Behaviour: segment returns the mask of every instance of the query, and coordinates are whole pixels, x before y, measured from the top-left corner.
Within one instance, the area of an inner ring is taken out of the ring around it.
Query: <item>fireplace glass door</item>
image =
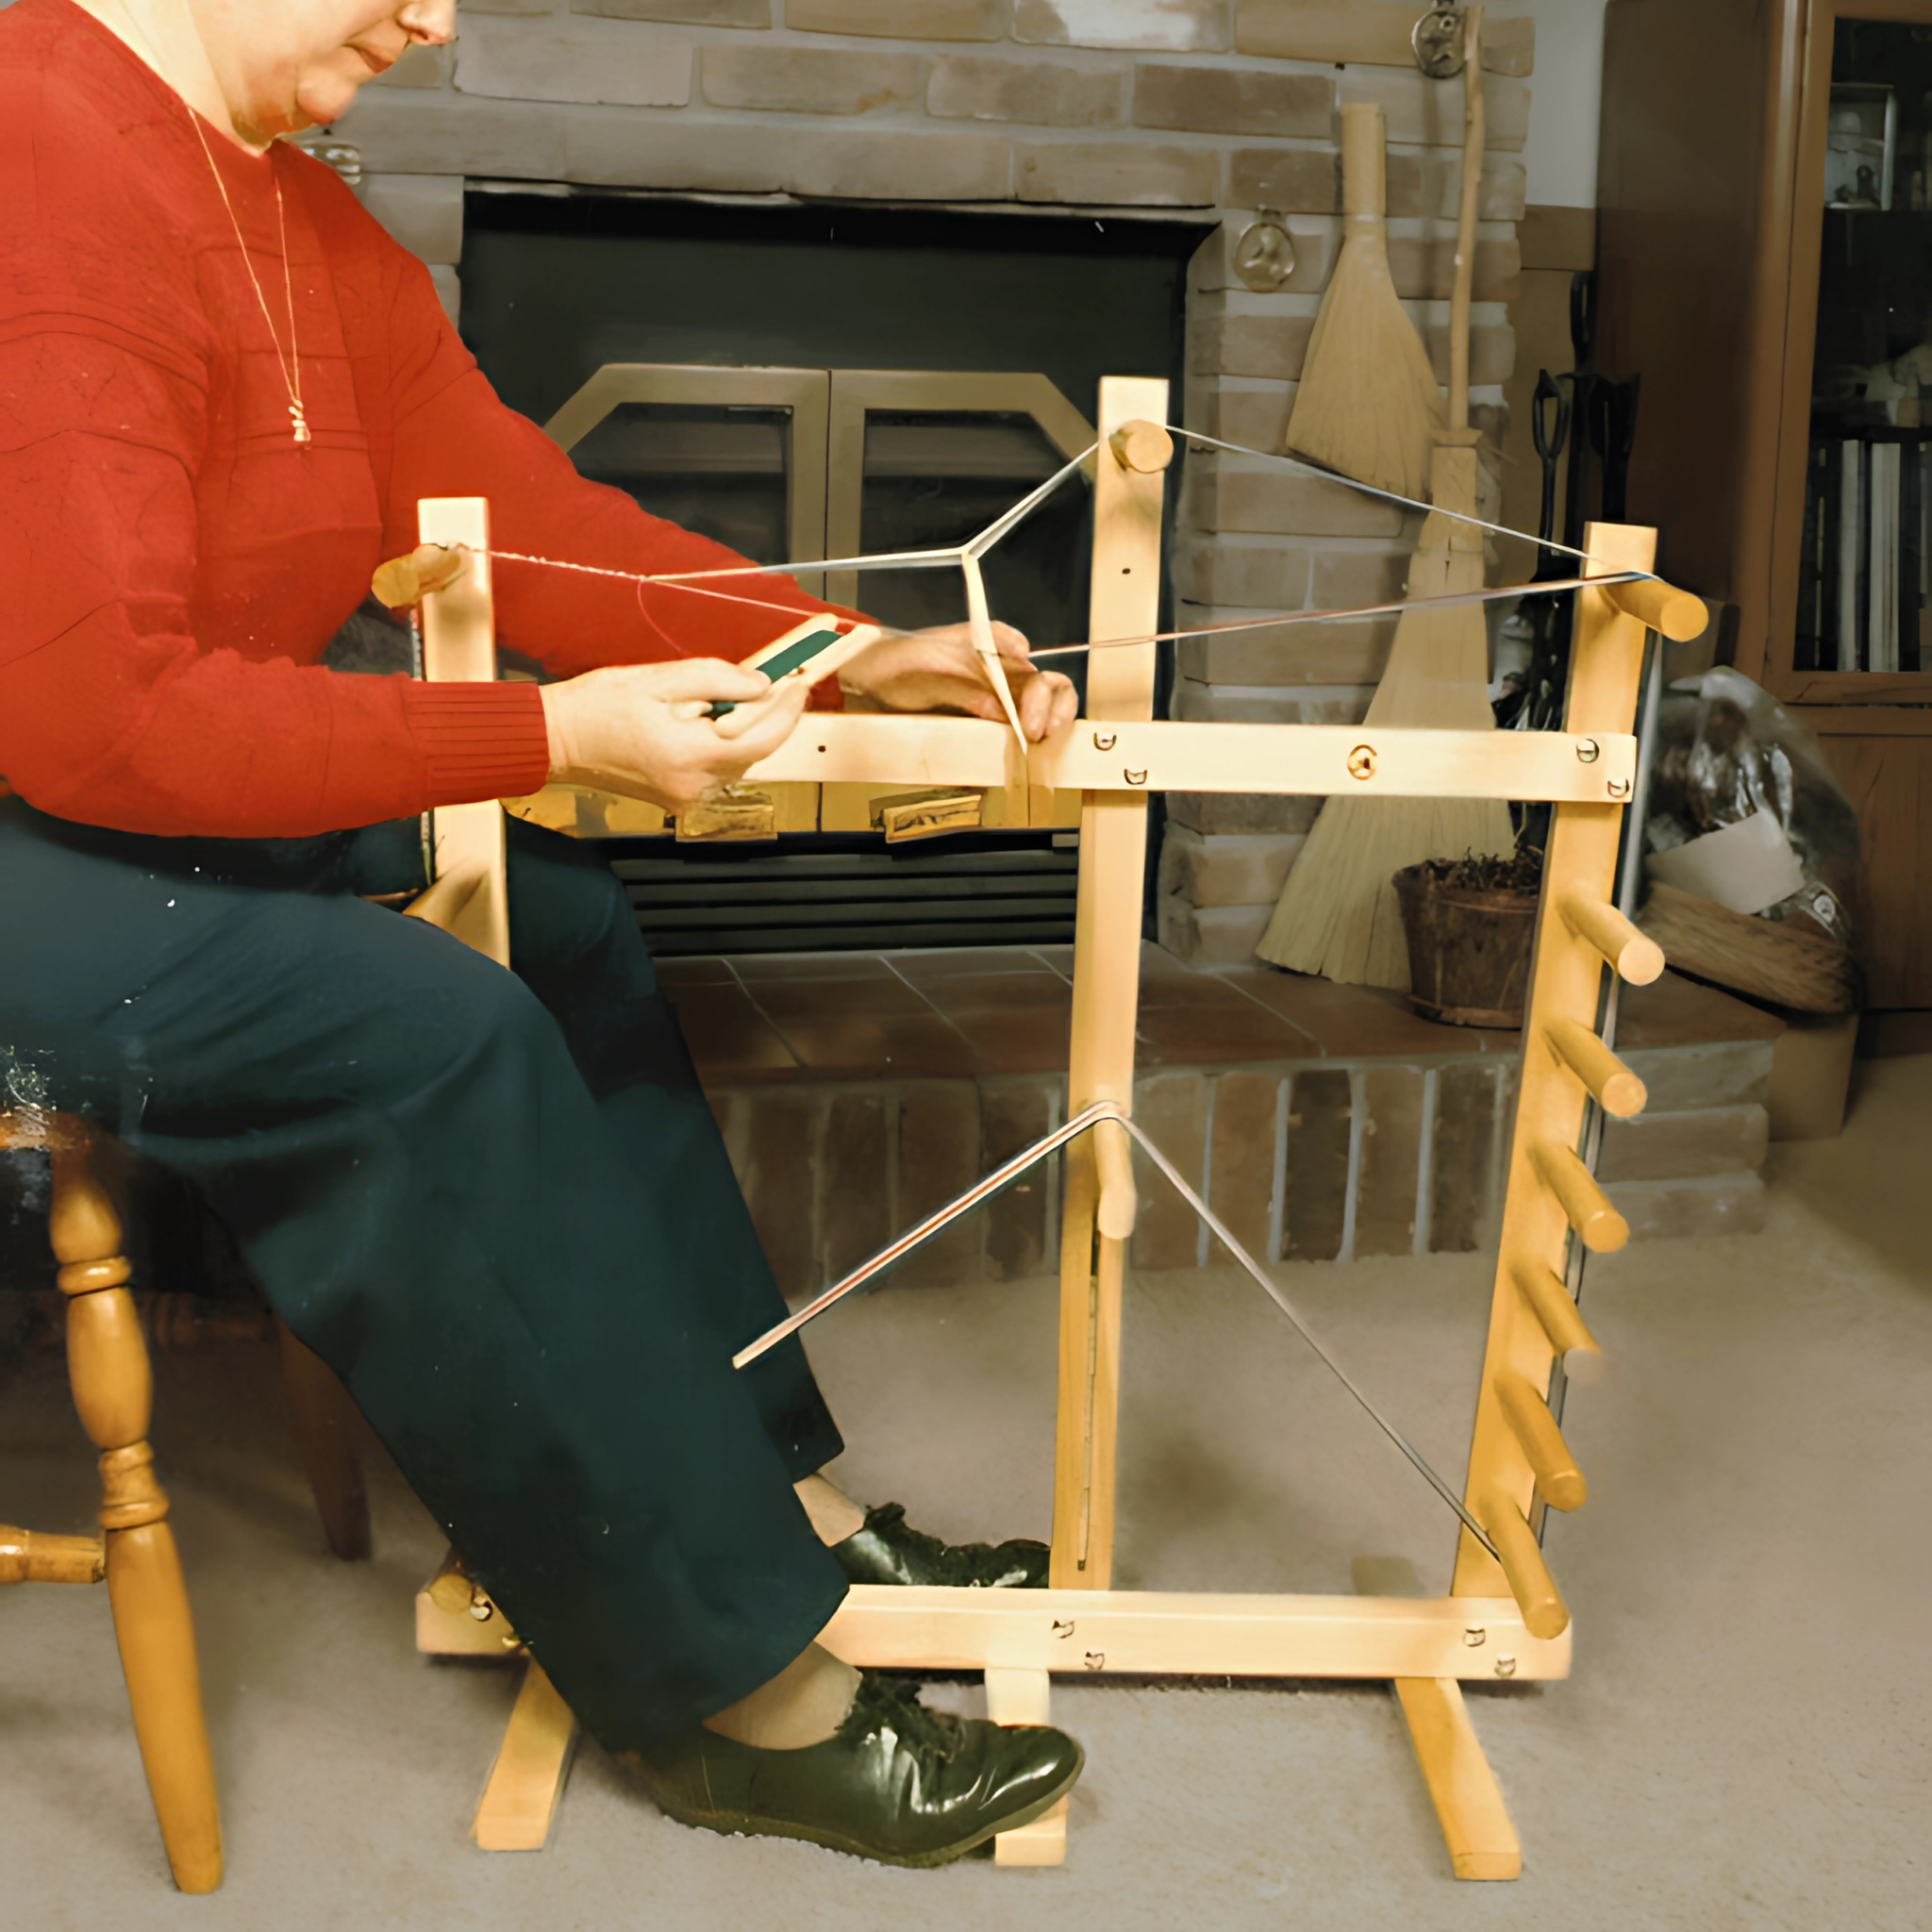
[[[700,365],[610,364],[599,371],[545,426],[586,475],[626,491],[644,509],[723,542],[761,563],[958,545],[1089,448],[1092,428],[1047,377],[1032,374],[722,368]],[[1057,799],[1056,824],[982,829],[891,848],[871,825],[872,793],[861,786],[776,785],[775,837],[758,845],[671,839],[658,813],[631,802],[578,801],[575,829],[603,838],[655,950],[664,954],[1071,941],[1078,798]],[[1041,648],[1086,636],[1091,507],[1088,480],[1074,475],[986,558],[985,573],[993,611]],[[957,571],[836,572],[801,575],[802,587],[904,629],[964,620],[963,585]]]

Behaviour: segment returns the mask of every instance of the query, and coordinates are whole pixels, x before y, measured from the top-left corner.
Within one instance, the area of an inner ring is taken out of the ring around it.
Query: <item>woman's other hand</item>
[[[891,711],[953,710],[1003,723],[1006,714],[972,641],[970,625],[958,624],[883,637],[847,663],[839,673],[841,688],[848,693]],[[1037,742],[1074,720],[1078,695],[1068,678],[1056,672],[1037,670],[1030,662],[1028,641],[1011,626],[996,623],[991,627],[1026,738]]]
[[[646,799],[674,812],[697,803],[716,786],[733,780],[783,745],[804,711],[810,689],[806,679],[784,679],[775,690],[764,674],[716,658],[600,669],[542,688],[551,759],[550,780]],[[706,714],[716,702],[730,702],[741,708],[715,720]]]

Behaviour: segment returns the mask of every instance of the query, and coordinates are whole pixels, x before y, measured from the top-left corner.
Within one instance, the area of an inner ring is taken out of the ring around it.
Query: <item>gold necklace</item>
[[[193,108],[184,102],[234,230],[245,270],[253,287],[275,349],[288,393],[295,444],[305,446],[312,441],[300,387],[300,365],[283,196],[272,155],[270,158],[272,183],[275,188],[290,333],[290,354],[285,358],[262,288],[258,278],[225,181]]]

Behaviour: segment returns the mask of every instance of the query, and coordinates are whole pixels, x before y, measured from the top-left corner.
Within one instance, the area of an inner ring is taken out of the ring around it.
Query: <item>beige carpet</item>
[[[593,1748],[581,1753],[548,1851],[485,1857],[464,1836],[512,1690],[507,1671],[425,1662],[410,1649],[409,1595],[440,1552],[425,1516],[390,1474],[378,1473],[375,1563],[350,1569],[327,1558],[283,1434],[267,1355],[248,1348],[164,1360],[156,1424],[195,1599],[229,1857],[224,1890],[193,1901],[170,1889],[129,1731],[103,1592],[0,1591],[0,1924],[25,1927],[565,1932],[565,1928],[963,1928],[1371,1927],[1910,1932],[1932,1922],[1924,1839],[1932,1800],[1925,1607],[1932,1601],[1932,1272],[1923,1221],[1932,1166],[1932,1058],[1868,1066],[1845,1139],[1774,1152],[1772,1220],[1764,1236],[1648,1245],[1591,1268],[1585,1306],[1613,1365],[1607,1381],[1574,1392],[1566,1425],[1592,1483],[1589,1507],[1551,1528],[1549,1557],[1576,1615],[1576,1674],[1568,1683],[1476,1692],[1471,1704],[1525,1846],[1524,1876],[1512,1886],[1455,1884],[1391,1699],[1382,1688],[1175,1688],[1061,1680],[1056,1714],[1090,1750],[1064,1870],[893,1873],[792,1844],[716,1840],[664,1822]],[[1214,1272],[1145,1278],[1131,1292],[1120,1581],[1148,1586],[1345,1590],[1354,1555],[1407,1555],[1432,1588],[1445,1580],[1455,1523],[1242,1280]],[[953,1536],[1045,1530],[1051,1424],[1051,1285],[883,1292],[823,1324],[813,1352],[854,1447],[836,1474]],[[1488,1286],[1481,1257],[1290,1267],[1280,1277],[1362,1381],[1450,1476],[1458,1474]],[[85,1524],[92,1470],[53,1358],[34,1357],[0,1391],[0,1516],[51,1529]],[[970,1709],[977,1690],[949,1684],[930,1694]]]

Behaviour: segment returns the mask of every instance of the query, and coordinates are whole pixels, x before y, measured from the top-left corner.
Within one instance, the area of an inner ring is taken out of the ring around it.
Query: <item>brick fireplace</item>
[[[1407,42],[1420,0],[463,0],[456,46],[410,54],[327,137],[358,151],[367,207],[432,268],[449,308],[460,314],[465,187],[531,185],[560,192],[668,194],[756,205],[864,203],[1212,226],[1186,278],[1184,421],[1225,440],[1278,447],[1316,309],[1339,245],[1337,106],[1373,98],[1388,115],[1391,271],[1443,369],[1461,132],[1461,82],[1430,82],[1415,69]],[[1277,609],[1341,608],[1401,593],[1414,521],[1340,488],[1249,458],[1193,455],[1174,506],[1172,565],[1181,624]],[[1169,951],[1201,964],[1245,962],[1307,828],[1312,800],[1174,797],[1158,890],[1158,929]],[[1192,719],[1350,723],[1364,710],[1393,633],[1390,621],[1357,621],[1181,645],[1174,670],[1173,714]],[[1473,400],[1494,426],[1510,373],[1535,31],[1525,0],[1505,0],[1485,14],[1488,133],[1473,324]],[[1237,244],[1268,210],[1292,242],[1292,272],[1241,273]]]

